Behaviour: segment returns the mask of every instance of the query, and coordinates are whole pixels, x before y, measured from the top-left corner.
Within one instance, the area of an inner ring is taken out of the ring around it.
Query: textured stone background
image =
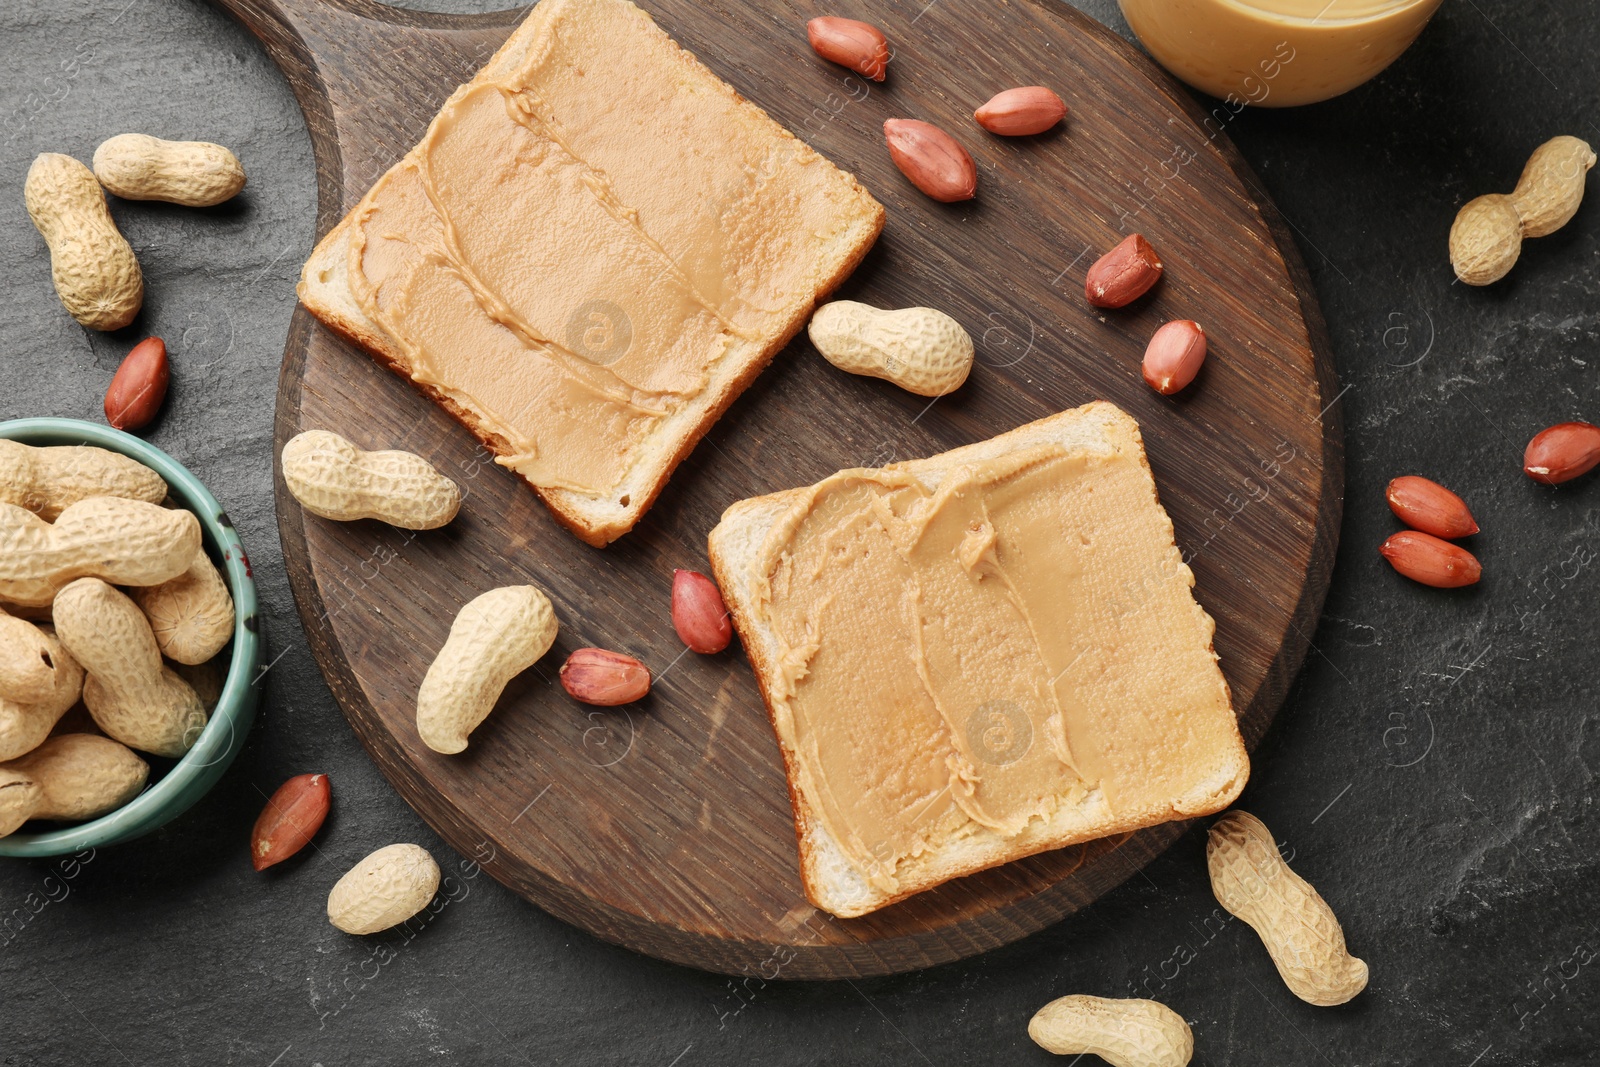
[[[200,0],[13,0],[0,6],[0,339],[0,418],[47,414],[98,419],[105,382],[136,335],[160,333],[174,350],[174,389],[152,440],[194,469],[225,502],[253,555],[273,655],[260,722],[238,762],[205,804],[141,844],[103,852],[66,881],[48,861],[0,864],[0,1063],[314,1064],[318,1063],[929,1064],[1052,1062],[1024,1036],[1027,1017],[1047,999],[1070,992],[1157,996],[1192,1022],[1199,1064],[1591,1064],[1600,1035],[1595,780],[1599,773],[1600,489],[1592,480],[1551,491],[1518,473],[1522,444],[1546,423],[1600,416],[1595,349],[1600,210],[1589,204],[1561,234],[1531,244],[1511,280],[1486,292],[1453,284],[1443,249],[1453,211],[1473,194],[1508,190],[1532,146],[1559,132],[1600,140],[1593,69],[1600,19],[1584,0],[1449,0],[1412,52],[1374,83],[1334,102],[1289,113],[1245,112],[1229,129],[1298,233],[1331,326],[1343,383],[1349,454],[1346,518],[1334,586],[1303,675],[1260,751],[1243,805],[1265,817],[1341,916],[1352,948],[1372,965],[1370,989],[1343,1009],[1312,1009],[1286,992],[1254,934],[1214,910],[1198,830],[1099,904],[1020,944],[959,964],[898,978],[828,984],[734,982],[637,957],[560,924],[482,877],[417,936],[357,941],[331,930],[322,914],[327,885],[378,841],[414,840],[456,860],[384,783],[343,721],[305,647],[282,570],[270,488],[270,417],[297,269],[311,246],[315,191],[307,132],[286,85],[247,33]],[[51,293],[47,253],[22,210],[22,176],[35,153],[60,150],[87,160],[102,137],[129,129],[217,140],[236,148],[251,176],[241,201],[207,211],[118,202],[115,215],[143,261],[150,294],[135,330],[107,337],[78,329]],[[1395,525],[1381,498],[1385,481],[1404,471],[1440,476],[1466,495],[1486,532],[1475,540],[1487,577],[1472,591],[1439,594],[1401,581],[1372,550]],[[266,791],[308,768],[334,776],[338,801],[315,854],[265,878],[250,871],[243,843]],[[1127,32],[1110,0],[1088,0],[1093,15]]]

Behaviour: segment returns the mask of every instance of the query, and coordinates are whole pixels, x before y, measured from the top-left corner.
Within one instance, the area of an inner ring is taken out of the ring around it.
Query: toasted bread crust
[[[716,540],[708,536],[708,558],[719,589],[724,592],[724,602],[740,638],[741,645],[750,661],[767,716],[784,763],[785,783],[793,816],[802,884],[807,900],[821,910],[829,910],[821,886],[814,877],[809,843],[812,833],[812,817],[809,806],[797,789],[798,756],[784,738],[776,720],[775,703],[770,686],[776,674],[776,666],[765,653],[764,643],[751,639],[756,630],[756,621],[749,617],[747,603],[743,595],[729,595],[736,582],[733,564],[723,555]],[[723,522],[738,506],[748,502],[740,501],[724,511]]]

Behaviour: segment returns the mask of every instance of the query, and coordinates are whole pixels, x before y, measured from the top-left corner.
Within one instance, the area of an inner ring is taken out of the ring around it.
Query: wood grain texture
[[[635,531],[603,552],[581,545],[446,415],[298,310],[285,351],[276,416],[277,445],[304,428],[333,428],[364,447],[404,447],[429,457],[467,491],[461,517],[445,530],[416,534],[366,522],[340,525],[305,515],[277,481],[285,561],[314,654],[357,733],[393,785],[451,845],[528,899],[596,935],[652,955],[726,973],[814,979],[896,973],[969,956],[1033,933],[1117,885],[1181,834],[1181,823],[1046,854],[951,883],[860,920],[832,920],[803,900],[780,757],[743,654],[685,655],[667,612],[673,567],[706,571],[705,535],[731,501],[810,482],[841,468],[933,454],[1097,397],[1115,401],[1140,421],[1162,496],[1217,627],[1216,646],[1252,749],[1272,719],[1302,659],[1328,584],[1340,520],[1343,462],[1337,389],[1315,295],[1284,226],[1225,135],[1226,110],[1209,117],[1132,47],[1069,7],[1042,0],[943,0],[900,4],[643,0],[665,29],[735,87],[867,185],[890,211],[883,238],[839,295],[887,307],[932,304],[956,316],[978,340],[979,366],[960,392],[931,404],[883,382],[841,375],[798,339],[709,433]],[[319,176],[321,234],[420,136],[441,101],[490,56],[523,12],[459,18],[391,9],[359,0],[222,0],[262,41],[291,82],[311,129]],[[415,692],[458,607],[486,589],[523,581],[548,590],[564,626],[554,651],[513,685],[463,756],[441,757],[420,745],[413,724]],[[980,164],[978,199],[940,206],[917,194],[887,160],[880,124],[894,116],[928,119],[957,135]],[[553,682],[561,659],[585,644],[628,651],[654,668],[656,689],[641,705],[611,711],[574,705]],[[1152,295],[1123,311],[1095,312],[1081,295],[1085,270],[1098,254],[1137,229],[1163,254],[1167,275]],[[805,45],[804,22],[824,12],[872,19],[896,48],[887,83],[875,86],[815,57]],[[1153,394],[1138,374],[1144,343],[1159,323],[1180,316],[1205,324],[1212,352],[1197,385],[1173,400]],[[999,140],[975,126],[969,113],[998,89],[1039,82],[1057,88],[1072,110],[1064,127],[1033,139]]]

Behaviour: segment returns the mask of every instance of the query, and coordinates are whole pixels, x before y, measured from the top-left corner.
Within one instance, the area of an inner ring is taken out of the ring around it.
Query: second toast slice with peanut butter
[[[1212,644],[1214,623],[1192,595],[1193,577],[1176,546],[1133,419],[1110,403],[1097,402],[925,460],[841,472],[816,484],[735,503],[710,535],[710,559],[761,687],[785,762],[807,895],[816,906],[841,917],[857,917],[954,878],[1042,851],[1222,809],[1242,790],[1250,766]]]

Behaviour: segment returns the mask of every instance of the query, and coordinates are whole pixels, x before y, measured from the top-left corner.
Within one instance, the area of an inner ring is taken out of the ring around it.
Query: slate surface
[[[1312,1009],[1286,992],[1255,935],[1217,909],[1207,885],[1199,830],[1095,907],[1017,945],[956,965],[898,978],[826,985],[710,976],[638,957],[562,925],[467,868],[393,794],[361,751],[310,659],[282,572],[270,487],[270,427],[278,363],[315,211],[312,163],[303,121],[282,79],[243,30],[199,0],[25,0],[0,6],[0,339],[0,418],[46,414],[98,419],[105,382],[135,337],[158,332],[174,351],[173,394],[151,440],[193,468],[224,501],[253,555],[271,653],[262,718],[236,765],[202,806],[142,844],[102,852],[67,877],[56,863],[0,864],[0,1063],[361,1064],[929,1064],[1057,1062],[1026,1039],[1026,1020],[1046,1000],[1071,992],[1158,997],[1184,1015],[1196,1031],[1195,1064],[1589,1064],[1600,1033],[1600,851],[1594,806],[1599,769],[1600,489],[1591,479],[1555,490],[1531,484],[1517,469],[1525,440],[1549,422],[1600,417],[1596,359],[1600,208],[1588,204],[1562,233],[1530,244],[1510,281],[1485,292],[1453,284],[1443,246],[1456,207],[1479,192],[1508,191],[1531,147],[1559,132],[1600,140],[1592,66],[1600,20],[1582,1],[1449,0],[1414,49],[1379,80],[1335,102],[1286,113],[1246,111],[1227,126],[1296,231],[1320,291],[1343,377],[1348,454],[1347,518],[1332,592],[1303,676],[1259,752],[1242,805],[1264,817],[1341,916],[1352,948],[1372,965],[1370,989],[1343,1009]],[[149,293],[141,322],[117,336],[86,333],[64,314],[50,288],[47,254],[21,206],[22,176],[40,150],[89,157],[101,138],[130,129],[220,141],[236,148],[251,176],[240,202],[205,211],[119,202],[115,215],[143,261]],[[1396,525],[1381,498],[1387,478],[1407,471],[1440,477],[1464,494],[1480,520],[1484,583],[1468,592],[1436,593],[1398,579],[1373,550]],[[332,930],[322,914],[327,887],[366,850],[395,839],[421,842],[456,876],[451,902],[419,933],[355,940]],[[290,774],[316,769],[333,776],[337,805],[313,852],[263,877],[250,870],[244,844],[265,795]],[[1126,33],[1113,3],[1088,0],[1085,9]]]

